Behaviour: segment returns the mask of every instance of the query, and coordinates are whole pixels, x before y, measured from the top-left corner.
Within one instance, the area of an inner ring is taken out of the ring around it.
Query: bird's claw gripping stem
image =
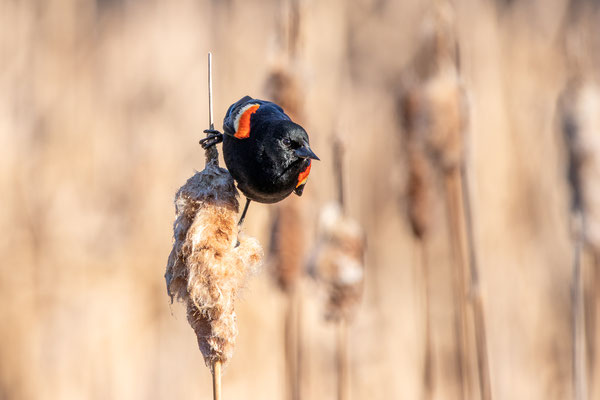
[[[213,129],[208,129],[203,132],[208,134],[207,137],[200,140],[199,143],[202,147],[205,150],[223,141],[223,135],[220,131]]]

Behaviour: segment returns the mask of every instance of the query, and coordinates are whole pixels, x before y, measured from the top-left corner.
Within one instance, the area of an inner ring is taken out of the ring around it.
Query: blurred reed
[[[450,240],[452,244],[455,267],[454,291],[458,309],[456,325],[459,333],[458,354],[460,375],[462,379],[463,398],[473,398],[471,378],[476,373],[479,379],[479,395],[482,400],[490,400],[491,392],[484,318],[469,201],[468,178],[466,173],[465,148],[467,138],[469,110],[466,92],[460,77],[459,49],[455,29],[455,12],[453,4],[446,1],[436,1],[433,7],[430,18],[425,24],[421,46],[404,81],[399,102],[401,114],[407,134],[406,143],[409,168],[408,187],[408,211],[413,233],[424,246],[424,236],[427,226],[427,192],[431,185],[427,180],[433,168],[443,178]],[[429,363],[426,350],[425,374],[426,395],[430,397],[431,389],[428,385],[427,371]],[[422,263],[426,262],[425,251],[421,250]],[[472,364],[475,358],[478,371],[473,371]],[[424,266],[425,279],[427,274]]]

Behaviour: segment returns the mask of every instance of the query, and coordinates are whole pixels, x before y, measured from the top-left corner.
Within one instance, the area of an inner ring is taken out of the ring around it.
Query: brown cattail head
[[[584,231],[585,240],[596,252],[600,252],[600,86],[590,81],[579,78],[572,80],[560,96],[558,106],[560,128],[564,137],[568,152],[568,175],[571,191],[571,205],[573,210],[583,213],[585,222]]]
[[[341,208],[338,203],[332,203],[322,210],[319,220],[317,246],[311,257],[309,268],[319,281],[325,285],[328,292],[328,303],[325,318],[335,320],[345,319],[349,320],[353,316],[362,296],[364,276],[364,264],[365,238],[362,230],[357,222],[343,215]]]
[[[271,233],[270,254],[270,267],[273,276],[279,287],[284,291],[288,291],[292,289],[300,277],[304,261],[305,243],[304,236],[305,236],[301,205],[298,198],[290,197],[280,203],[275,212]]]
[[[419,239],[423,238],[426,234],[430,224],[430,198],[432,189],[431,168],[430,164],[423,151],[409,149],[408,160],[407,205],[408,216],[413,233]]]
[[[419,238],[423,238],[430,224],[430,200],[433,182],[431,161],[427,156],[425,137],[426,130],[424,124],[425,113],[422,108],[422,100],[420,91],[416,87],[412,90],[401,90],[397,102],[398,114],[401,118],[403,137],[403,147],[406,151],[407,163],[407,182],[406,186],[407,206],[407,215],[414,235]]]
[[[174,245],[168,260],[166,278],[168,294],[187,304],[187,312],[188,320],[197,335],[198,343],[207,365],[211,368],[215,361],[220,361],[224,365],[232,357],[237,332],[234,302],[249,275],[258,265],[262,256],[262,250],[257,240],[238,235],[237,215],[238,209],[237,192],[232,178],[228,171],[219,167],[214,163],[207,163],[206,168],[192,177],[178,191],[175,198],[176,216],[174,227]]]
[[[294,122],[303,120],[302,103],[303,94],[301,90],[297,79],[289,72],[289,68],[281,67],[274,67],[265,82],[265,91],[267,96],[274,102],[281,106]]]

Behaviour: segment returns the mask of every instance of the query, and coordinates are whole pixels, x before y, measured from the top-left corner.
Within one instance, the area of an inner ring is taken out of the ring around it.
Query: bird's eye
[[[282,141],[283,145],[287,147],[290,147],[291,145],[291,140],[288,138],[283,138]]]

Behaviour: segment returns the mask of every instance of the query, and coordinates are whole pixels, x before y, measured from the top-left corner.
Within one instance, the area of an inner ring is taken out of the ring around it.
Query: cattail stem
[[[429,279],[429,269],[427,253],[427,238],[424,236],[415,240],[419,251],[420,261],[420,268],[422,275],[422,280],[424,291],[424,299],[425,321],[424,327],[425,333],[425,348],[423,372],[424,395],[424,399],[428,400],[432,398],[433,392],[433,358],[431,332],[431,322],[430,299],[431,297]]]
[[[482,298],[480,289],[479,272],[475,250],[474,236],[472,220],[472,211],[470,201],[470,195],[465,167],[463,166],[459,177],[461,185],[462,199],[464,222],[466,231],[469,260],[470,285],[469,290],[469,295],[472,303],[475,328],[475,334],[480,395],[482,400],[491,400],[491,386],[488,355],[487,350],[487,339]]]
[[[213,110],[213,102],[212,79],[212,55],[209,51],[208,56],[208,93],[209,115],[208,114],[209,122],[209,126],[212,131],[214,129]],[[206,165],[213,164],[218,167],[218,152],[216,146],[211,146],[205,150]]]
[[[581,255],[583,246],[584,216],[582,212],[578,211],[575,215],[576,221],[578,225],[577,231],[578,233],[575,240],[574,249],[571,293],[572,299],[572,337],[573,387],[575,400],[587,400],[587,380],[586,357],[584,309]]]
[[[600,307],[600,269],[598,255],[594,249],[588,249],[588,265],[587,270],[590,277],[586,280],[584,277],[584,282],[588,282],[589,286],[587,291],[588,295],[584,301],[589,311],[586,320],[586,330],[588,362],[589,374],[590,379],[589,394],[590,398],[599,398],[600,394],[600,368],[598,368],[598,362],[600,359],[600,346],[596,339],[598,332],[598,311]]]
[[[344,192],[343,169],[343,156],[344,150],[343,145],[339,137],[336,136],[334,140],[333,147],[333,156],[335,177],[337,186],[338,194],[338,201],[343,212],[345,212]]]
[[[470,399],[471,382],[470,371],[470,361],[472,358],[471,348],[469,341],[466,290],[467,286],[465,269],[464,232],[461,228],[462,226],[460,216],[460,197],[461,195],[457,180],[457,176],[455,172],[450,172],[445,175],[445,194],[448,217],[448,226],[455,267],[453,283],[455,300],[457,304],[457,313],[455,317],[455,326],[457,337],[457,362],[458,372],[461,383],[461,399]]]
[[[212,72],[212,55],[209,51],[208,56],[208,92],[209,114],[208,116],[209,120],[209,126],[211,130],[214,129],[213,110]],[[213,400],[221,400],[221,361],[214,361],[212,370],[213,392]],[[218,153],[216,146],[212,146],[205,150],[206,164],[213,164],[218,167]]]
[[[301,386],[300,382],[301,378],[301,351],[300,340],[301,336],[300,329],[300,306],[301,301],[298,284],[296,282],[286,293],[288,302],[285,319],[285,325],[284,330],[286,371],[288,386],[288,398],[292,400],[299,400],[300,396]]]
[[[213,398],[213,400],[221,400],[221,362],[216,360],[213,364],[212,373]]]
[[[473,359],[472,348],[472,340],[474,336],[480,399],[485,400],[491,400],[491,387],[487,349],[487,342],[483,304],[480,291],[479,274],[475,249],[468,187],[465,168],[461,167],[454,169],[446,174],[446,194],[450,219],[450,226],[457,265],[457,289],[459,290],[461,338],[464,353],[461,358],[463,378],[464,394],[470,399],[469,392],[471,388],[471,363]],[[472,317],[473,327],[469,326],[470,317]]]
[[[348,400],[348,356],[347,333],[347,322],[345,318],[341,318],[337,323],[337,365],[338,379],[337,383],[338,389],[338,400]]]
[[[302,300],[301,283],[298,283],[295,291],[294,292],[295,314],[296,324],[296,344],[295,342],[296,350],[296,388],[294,400],[300,400],[302,397],[303,369],[303,347],[302,312]]]

